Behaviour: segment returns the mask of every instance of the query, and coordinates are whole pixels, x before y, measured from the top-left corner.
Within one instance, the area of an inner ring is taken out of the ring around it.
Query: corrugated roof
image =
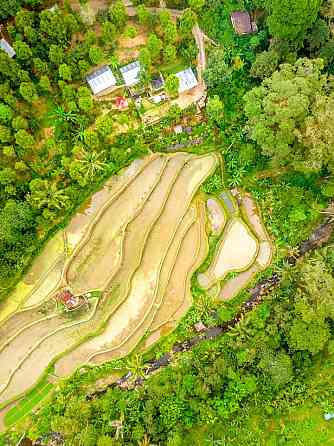
[[[178,92],[181,93],[191,89],[198,85],[198,82],[194,73],[192,69],[188,68],[184,70],[177,73],[176,74],[179,80],[179,87]]]
[[[141,69],[139,61],[135,61],[131,63],[121,68],[120,67],[120,71],[124,80],[126,86],[132,86],[137,84],[140,80],[140,69]]]
[[[239,11],[231,13],[231,20],[234,28],[237,34],[241,35],[244,34],[248,34],[253,32],[250,16],[248,12],[246,11]]]
[[[98,94],[107,89],[115,85],[116,85],[116,79],[108,65],[104,65],[87,76],[86,79],[88,83],[94,94]]]
[[[13,58],[16,54],[14,50],[10,44],[3,38],[0,41],[0,48],[4,50],[7,53],[9,57]]]

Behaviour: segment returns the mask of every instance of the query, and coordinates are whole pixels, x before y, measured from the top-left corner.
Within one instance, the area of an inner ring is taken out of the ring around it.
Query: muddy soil
[[[111,313],[117,309],[126,299],[129,292],[131,279],[135,271],[139,268],[146,241],[152,226],[160,216],[162,212],[164,204],[170,193],[171,189],[183,166],[189,156],[185,154],[178,154],[177,156],[170,159],[161,178],[141,211],[128,226],[124,237],[123,256],[119,270],[115,276],[108,285],[107,293],[110,297],[110,304],[103,307],[102,312],[99,308],[96,316],[92,322],[95,326],[89,328],[94,331],[101,325],[103,321],[107,322]],[[59,360],[56,365],[56,373],[63,376],[82,363],[86,362],[88,357],[96,351],[94,340],[80,346],[74,351]]]
[[[166,158],[157,158],[148,165],[142,174],[139,174],[135,179],[123,192],[121,196],[108,207],[96,223],[92,231],[89,235],[89,240],[81,248],[74,258],[70,265],[66,276],[68,283],[75,294],[80,294],[93,289],[103,290],[117,270],[121,259],[122,251],[122,244],[126,227],[132,216],[141,209],[162,173],[166,163]]]
[[[205,289],[208,289],[216,282],[223,279],[229,272],[236,271],[241,271],[250,266],[254,261],[257,255],[258,249],[258,245],[257,240],[253,237],[245,223],[241,220],[235,217],[230,223],[223,236],[212,263],[207,271],[198,275],[198,281],[201,287]]]

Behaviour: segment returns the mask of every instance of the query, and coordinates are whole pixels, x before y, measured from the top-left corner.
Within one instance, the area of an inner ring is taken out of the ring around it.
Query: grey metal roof
[[[179,93],[189,90],[193,88],[198,85],[198,82],[194,73],[192,69],[190,67],[186,69],[177,73],[176,74],[179,80],[179,90],[178,88]]]
[[[126,85],[127,86],[132,86],[138,83],[139,83],[140,79],[139,77],[140,73],[140,65],[139,61],[135,61],[119,69]]]
[[[116,85],[116,79],[108,65],[105,65],[86,76],[86,79],[88,83],[94,94],[98,94],[106,89]]]
[[[4,50],[7,53],[9,57],[13,58],[16,54],[14,50],[10,44],[3,38],[0,41],[0,48]]]

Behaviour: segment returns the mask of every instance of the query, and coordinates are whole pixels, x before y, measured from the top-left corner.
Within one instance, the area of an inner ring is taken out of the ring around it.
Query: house
[[[87,76],[86,79],[94,95],[100,95],[107,94],[110,90],[110,89],[116,85],[116,79],[108,65],[103,65],[103,66],[94,71]]]
[[[66,289],[57,294],[56,299],[59,303],[60,303],[65,306],[65,311],[72,311],[78,309],[84,305],[87,305],[89,308],[89,303],[87,298],[89,297],[89,293],[84,295],[76,296],[74,296],[70,290]]]
[[[77,307],[78,305],[78,299],[68,290],[64,290],[63,292],[59,293],[58,297],[57,295],[57,300],[63,304],[66,308],[67,310],[71,310]]]
[[[140,82],[140,71],[141,69],[139,61],[135,61],[121,68],[120,69],[125,85],[128,87],[134,86]]]
[[[16,55],[15,51],[12,46],[8,43],[6,39],[2,38],[0,41],[0,48],[5,51],[10,58],[12,58]]]
[[[184,92],[190,90],[198,85],[198,82],[194,73],[192,69],[190,67],[186,69],[177,73],[176,72],[176,77],[178,77],[179,81],[179,86],[178,90],[179,94]]]
[[[115,104],[118,110],[122,110],[128,107],[128,103],[127,99],[123,96],[118,96],[117,98],[116,96]]]
[[[153,91],[157,91],[161,90],[164,86],[165,82],[164,83],[164,79],[161,73],[159,73],[159,74],[153,77],[151,81],[151,87]]]
[[[251,19],[250,14],[246,11],[238,11],[231,13],[230,17],[232,24],[235,31],[238,35],[244,35],[252,33],[257,31],[257,28],[256,23],[251,21]]]

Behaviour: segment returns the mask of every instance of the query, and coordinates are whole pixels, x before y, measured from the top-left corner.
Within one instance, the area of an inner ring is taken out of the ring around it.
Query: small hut
[[[117,82],[115,77],[108,65],[104,65],[99,68],[95,70],[88,75],[87,74],[86,80],[90,87],[94,95],[99,96],[105,95],[112,91],[115,86]]]
[[[128,100],[123,96],[118,96],[117,98],[116,96],[115,104],[118,110],[123,110],[127,108],[128,106]]]
[[[66,289],[61,292],[56,296],[56,300],[60,303],[64,305],[66,311],[71,311],[75,310],[88,303],[86,297],[79,295],[81,296],[74,296],[71,292],[70,290]]]
[[[251,21],[251,17],[249,13],[246,11],[238,11],[231,13],[230,17],[232,24],[235,31],[238,35],[246,35],[257,31],[257,28],[256,23]]]
[[[8,42],[6,39],[2,38],[0,41],[0,49],[1,49],[7,53],[7,54],[10,58],[14,58],[16,54],[14,49],[13,48]]]

